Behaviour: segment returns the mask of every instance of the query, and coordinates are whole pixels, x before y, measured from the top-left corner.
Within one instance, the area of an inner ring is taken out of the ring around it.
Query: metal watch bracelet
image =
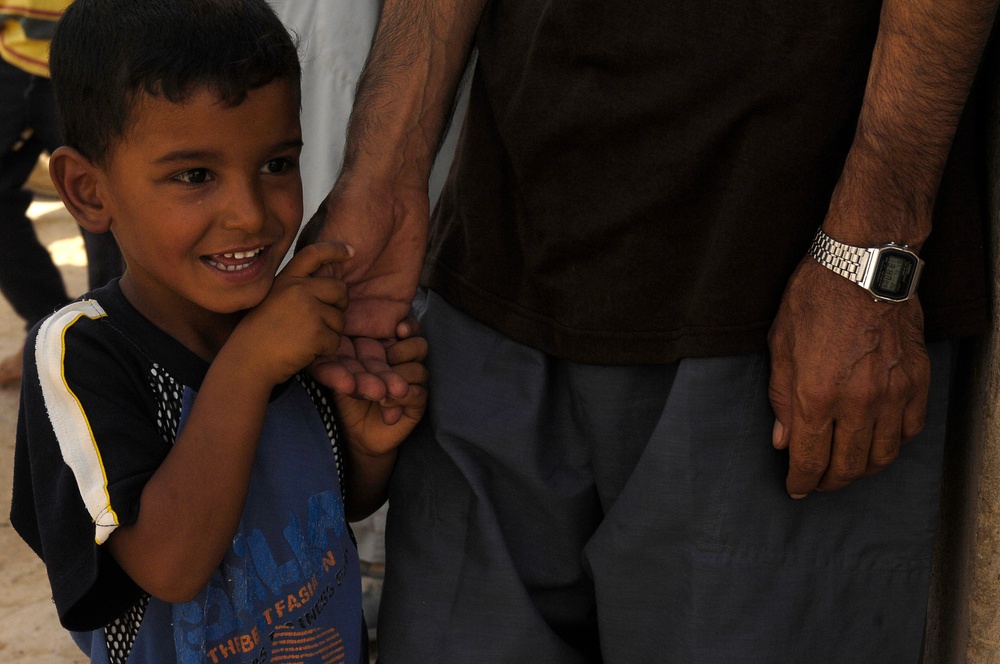
[[[854,283],[870,294],[876,301],[891,302],[903,302],[915,296],[924,263],[917,254],[905,245],[889,243],[873,247],[857,247],[840,242],[830,237],[820,227],[809,249],[809,254],[823,266]]]

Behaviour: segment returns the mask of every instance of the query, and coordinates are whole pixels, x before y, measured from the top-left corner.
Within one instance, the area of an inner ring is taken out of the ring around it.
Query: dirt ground
[[[12,529],[9,518],[12,464],[19,392],[18,386],[0,388],[0,520],[0,661],[10,664],[84,664],[87,660],[58,623],[43,565]],[[63,275],[70,296],[83,293],[86,285],[86,266],[82,240],[72,219],[59,202],[50,200],[36,200],[29,211],[41,240],[50,250]],[[0,297],[0,359],[16,351],[23,345],[25,333],[23,324],[4,299]]]

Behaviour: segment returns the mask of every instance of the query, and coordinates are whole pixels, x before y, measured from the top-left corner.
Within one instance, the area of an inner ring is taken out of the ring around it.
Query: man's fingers
[[[339,345],[335,353],[328,357],[321,357],[314,361],[310,367],[310,372],[319,382],[338,393],[349,395],[354,395],[357,391],[357,377],[364,373],[362,365],[355,357],[355,352],[353,341],[348,337],[341,335]]]
[[[906,405],[903,411],[901,437],[903,442],[907,442],[925,429],[928,400],[928,389],[918,391]],[[929,387],[929,378],[926,383]]]
[[[394,359],[406,366],[405,375],[399,375],[387,360],[387,350],[383,343],[375,339],[342,337],[341,344],[335,356],[317,361],[312,368],[313,373],[320,382],[337,391],[357,398],[378,402],[405,397],[410,390],[410,381],[422,382],[426,380],[426,373],[420,364],[411,368],[410,363],[418,363],[426,353],[426,342],[421,338],[407,339],[402,348],[392,351]],[[338,309],[334,315],[341,315]]]
[[[836,490],[847,486],[863,475],[868,465],[872,436],[872,426],[870,422],[843,420],[839,420],[834,423],[831,449],[826,471],[816,488],[822,491]]]
[[[426,358],[428,347],[426,339],[419,337],[414,337],[393,343],[386,348],[386,361],[391,366],[411,362],[421,362]]]
[[[397,339],[402,340],[412,337],[418,336],[420,333],[420,325],[416,318],[409,316],[398,324],[396,328],[396,335]]]
[[[889,465],[898,457],[903,440],[901,431],[903,415],[899,410],[883,410],[874,426],[872,438],[872,443],[865,472],[866,476],[874,475]]]
[[[426,406],[426,390],[424,386],[427,380],[428,372],[425,366],[419,362],[412,362],[392,366],[393,372],[391,376],[381,376],[385,381],[399,379],[406,383],[407,389],[406,393],[388,396],[380,403],[382,419],[385,424],[390,425],[395,424],[407,416],[413,419],[419,419],[422,415]]]
[[[371,388],[371,392],[363,392],[366,398],[380,401],[386,397],[399,398],[405,396],[409,388],[408,382],[394,372],[387,359],[387,350],[383,344],[373,339],[360,338],[355,340],[355,350],[357,358],[363,364],[365,371],[375,380],[369,381],[366,377],[363,384],[360,378],[358,388],[359,392]],[[375,381],[380,382],[379,386],[375,386]]]
[[[389,368],[375,373],[384,386],[384,391],[383,398],[400,398],[405,397],[409,390],[410,386],[409,382],[395,372],[394,368]]]
[[[375,339],[385,339],[395,337],[397,332],[398,321],[405,319],[411,308],[410,300],[383,298],[378,299],[366,297],[363,291],[353,287],[350,291],[351,299],[350,310],[345,333],[351,336]]]
[[[352,396],[370,401],[380,402],[384,399],[387,392],[387,388],[383,379],[378,375],[372,373],[366,369],[355,374],[356,387]]]
[[[428,345],[425,339],[418,337],[411,337],[385,346],[387,370],[379,374],[387,386],[387,397],[382,403],[381,413],[383,422],[388,425],[396,424],[406,416],[418,420],[426,406],[426,391],[423,386],[428,378],[428,371],[423,361],[426,357]],[[402,332],[419,333],[419,327],[413,319],[407,319],[401,326],[412,321],[413,329]],[[405,385],[406,391],[401,388]]]
[[[796,499],[803,498],[816,489],[821,479],[829,466],[833,432],[832,420],[820,426],[808,426],[803,420],[793,420],[792,427],[793,433],[789,442],[789,470],[786,480],[786,490],[791,497]]]
[[[769,386],[769,397],[775,417],[775,422],[772,434],[772,445],[777,449],[788,449],[791,431],[790,425],[792,418],[791,393],[792,387],[792,375],[789,363],[773,361]]]
[[[354,249],[348,245],[337,242],[320,242],[304,246],[295,254],[281,272],[281,276],[289,277],[306,277],[312,275],[328,264],[346,261],[354,255]]]
[[[345,394],[354,394],[356,387],[354,373],[346,366],[336,358],[330,357],[315,360],[310,367],[310,371],[315,379],[328,388],[338,393]]]
[[[411,386],[426,384],[428,377],[428,371],[425,365],[419,362],[415,361],[413,362],[393,365],[393,371]]]

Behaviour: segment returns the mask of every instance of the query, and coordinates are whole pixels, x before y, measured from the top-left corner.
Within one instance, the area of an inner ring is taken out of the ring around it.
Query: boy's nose
[[[259,231],[264,225],[266,218],[266,208],[262,188],[256,181],[232,183],[231,189],[223,215],[223,222],[226,228],[244,230],[248,232]]]

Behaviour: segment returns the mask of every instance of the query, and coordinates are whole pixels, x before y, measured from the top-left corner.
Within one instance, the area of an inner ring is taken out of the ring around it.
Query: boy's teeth
[[[239,271],[245,269],[249,267],[250,263],[234,265],[226,265],[219,263],[215,261],[209,260],[209,264],[218,269],[225,271]]]
[[[241,259],[253,257],[262,250],[259,248],[250,251],[242,252],[227,253],[223,254],[224,257],[229,258]]]
[[[208,259],[209,264],[218,269],[225,271],[240,271],[250,266],[259,254],[263,251],[263,246],[252,250],[226,253],[217,256],[227,259],[238,260],[247,260],[247,263],[237,264],[224,264],[216,260]]]

